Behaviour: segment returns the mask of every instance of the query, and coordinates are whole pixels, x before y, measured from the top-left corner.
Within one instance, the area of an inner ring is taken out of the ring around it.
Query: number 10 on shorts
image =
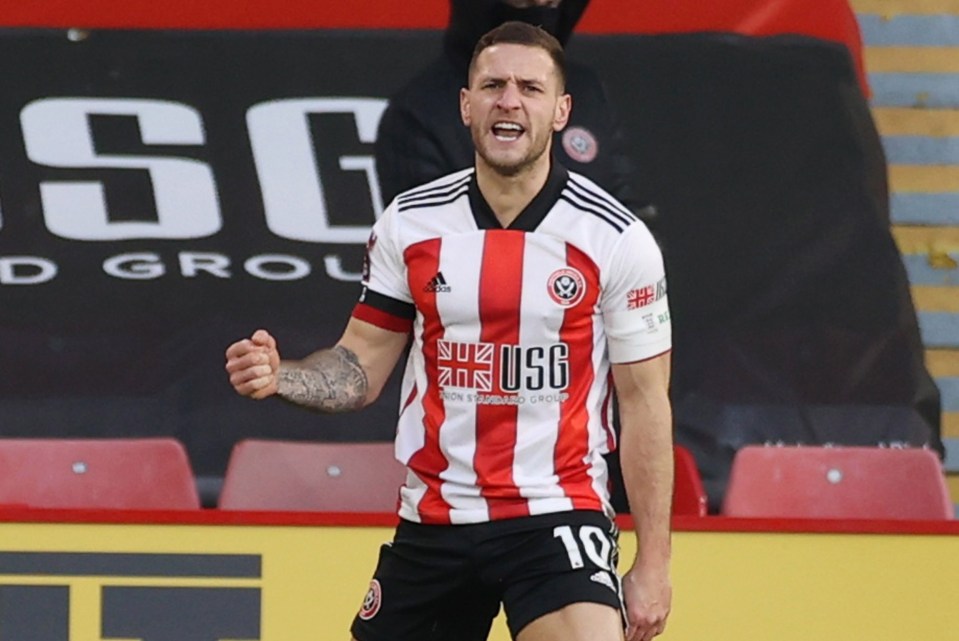
[[[564,525],[553,528],[554,538],[559,538],[565,547],[572,569],[584,568],[583,553],[599,568],[609,571],[614,571],[611,567],[611,554],[613,550],[613,544],[607,534],[599,527],[591,525],[583,525],[578,528],[578,540],[571,526]]]

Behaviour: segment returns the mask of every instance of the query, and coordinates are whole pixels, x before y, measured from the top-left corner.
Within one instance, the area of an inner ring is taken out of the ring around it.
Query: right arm
[[[378,397],[408,342],[415,316],[415,308],[408,289],[401,245],[396,237],[395,210],[391,204],[375,224],[367,244],[364,265],[363,291],[338,342],[332,348],[320,350],[298,361],[282,360],[275,340],[267,331],[260,329],[248,338],[233,343],[226,351],[226,367],[231,384],[239,394],[256,400],[276,395],[289,402],[319,412],[330,413],[357,410],[371,403]]]
[[[320,350],[299,361],[281,360],[274,337],[264,330],[258,330],[249,338],[235,342],[226,351],[226,368],[232,385],[239,394],[255,399],[260,399],[275,395],[287,401],[318,412],[331,413],[355,410],[370,404],[377,398],[407,343],[408,334],[386,330],[356,318],[351,318],[342,337],[333,348]]]

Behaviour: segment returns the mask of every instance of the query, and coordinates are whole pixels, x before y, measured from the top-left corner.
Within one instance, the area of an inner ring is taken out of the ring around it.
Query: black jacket
[[[451,0],[450,22],[445,33],[443,53],[392,97],[380,123],[375,147],[376,165],[383,197],[387,203],[399,193],[445,174],[474,165],[474,150],[468,128],[462,124],[459,109],[459,90],[466,85],[468,64],[475,44],[484,33],[508,19],[521,19],[544,27],[565,44],[590,0],[564,0],[557,9],[537,8],[518,10],[496,0]],[[624,150],[624,140],[599,77],[587,66],[567,60],[567,90],[574,98],[571,119],[565,130],[555,135],[553,155],[565,166],[592,179],[633,210],[649,216],[631,189],[631,164]]]

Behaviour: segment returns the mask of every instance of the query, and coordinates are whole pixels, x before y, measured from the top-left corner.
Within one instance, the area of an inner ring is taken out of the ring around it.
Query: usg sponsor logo
[[[383,206],[372,154],[340,154],[334,165],[337,171],[361,176],[364,189],[350,190],[349,197],[367,199],[350,210],[367,211],[370,220],[333,221],[328,185],[318,155],[338,153],[315,140],[310,119],[328,114],[353,118],[357,145],[372,145],[386,101],[380,98],[336,97],[271,100],[250,106],[244,113],[253,173],[262,202],[249,204],[262,209],[265,225],[274,238],[265,237],[261,247],[273,247],[280,241],[333,245],[333,250],[320,258],[268,250],[237,257],[223,252],[197,251],[185,243],[217,237],[224,230],[226,214],[216,170],[208,161],[189,156],[209,144],[205,122],[197,108],[180,102],[152,99],[56,97],[30,101],[18,114],[26,159],[38,168],[39,211],[45,231],[62,240],[109,246],[136,240],[137,251],[118,252],[99,261],[99,268],[109,277],[131,281],[156,279],[171,273],[187,278],[231,278],[241,270],[254,278],[276,281],[304,279],[320,266],[332,280],[360,281],[361,271],[348,269],[335,245],[364,245]],[[55,279],[61,272],[56,256],[9,250],[0,257],[0,285],[36,285]],[[109,153],[110,141],[94,124],[102,121],[132,123],[140,153]],[[112,186],[119,179],[142,181],[136,191],[144,201],[111,198]],[[10,214],[0,201],[0,236],[9,235],[15,227]],[[162,252],[143,245],[152,241],[164,243]],[[170,252],[171,243],[182,250]]]
[[[562,342],[544,346],[495,345],[483,342],[461,342],[441,340],[437,344],[437,355],[440,387],[474,390],[478,392],[513,393],[523,390],[534,391],[547,390],[560,391],[569,385],[569,346]]]

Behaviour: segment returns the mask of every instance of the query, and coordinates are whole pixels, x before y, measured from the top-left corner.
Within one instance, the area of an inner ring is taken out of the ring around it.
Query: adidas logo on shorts
[[[424,288],[424,292],[441,293],[451,291],[451,286],[447,284],[442,272],[438,272],[427,284]]]
[[[607,572],[602,571],[598,571],[590,576],[590,580],[604,585],[606,586],[615,592],[618,591],[612,580]]]

